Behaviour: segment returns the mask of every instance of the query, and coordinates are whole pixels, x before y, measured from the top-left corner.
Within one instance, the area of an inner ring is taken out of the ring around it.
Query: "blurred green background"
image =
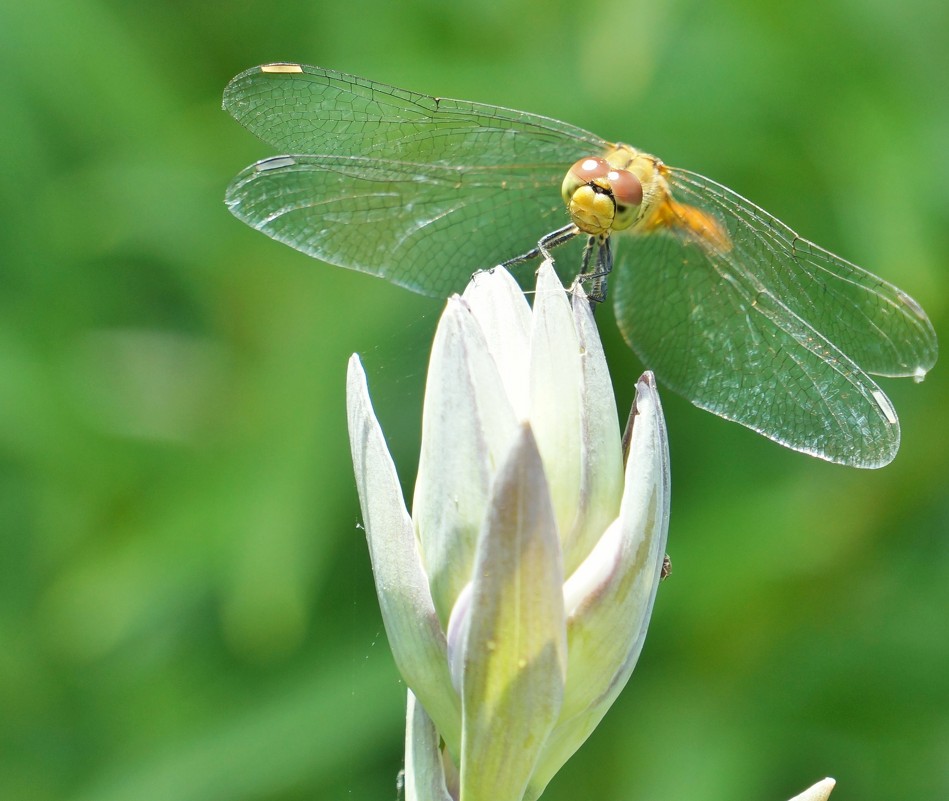
[[[293,60],[333,67],[408,88],[538,111],[626,141],[732,186],[813,239],[897,283],[923,302],[939,331],[946,320],[949,247],[949,6],[927,0],[808,0],[784,5],[764,0],[447,3],[434,0],[206,3],[36,2],[0,4],[0,286],[0,799],[15,801],[296,801],[300,799],[393,799],[402,753],[403,688],[392,665],[375,600],[349,460],[344,411],[345,363],[352,351],[364,354],[376,404],[407,487],[413,482],[427,345],[441,306],[365,276],[321,265],[239,224],[222,205],[224,187],[242,167],[271,152],[220,110],[221,90],[232,75],[259,62]],[[948,368],[940,363],[925,383],[884,381],[903,422],[903,449],[894,464],[875,473],[835,467],[792,453],[664,394],[673,458],[672,578],[663,584],[641,666],[603,725],[551,785],[544,799],[782,800],[828,773],[839,779],[836,800],[949,799],[949,458],[946,453]],[[627,408],[639,366],[606,314],[600,319],[622,408]]]

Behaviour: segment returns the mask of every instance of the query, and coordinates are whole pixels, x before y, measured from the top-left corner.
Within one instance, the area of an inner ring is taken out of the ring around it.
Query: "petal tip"
[[[813,785],[798,795],[789,800],[792,801],[827,801],[831,793],[835,786],[836,782],[833,778],[828,777]]]

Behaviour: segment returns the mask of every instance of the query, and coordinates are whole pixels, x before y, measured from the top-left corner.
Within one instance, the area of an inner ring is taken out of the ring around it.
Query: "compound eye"
[[[612,168],[605,159],[597,157],[588,157],[578,161],[572,166],[570,171],[578,181],[585,183],[607,176]]]
[[[576,162],[566,173],[562,186],[562,194],[565,202],[569,203],[574,194],[580,187],[585,186],[596,180],[605,178],[612,168],[606,160],[598,157],[587,157]]]
[[[643,188],[640,180],[636,175],[626,170],[617,170],[611,169],[606,176],[613,196],[618,208],[642,205],[643,197]]]

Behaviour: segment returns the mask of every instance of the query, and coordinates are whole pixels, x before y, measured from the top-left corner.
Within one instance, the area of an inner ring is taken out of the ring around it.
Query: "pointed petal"
[[[456,296],[450,299],[439,323],[434,340],[424,402],[421,452],[413,506],[415,521],[439,619],[446,625],[453,603],[471,575],[477,538],[487,501],[494,467],[509,447],[517,423],[507,398],[498,371],[486,348],[483,335],[466,302]]]
[[[562,589],[562,567],[551,502],[539,452],[530,428],[526,423],[498,473],[478,551],[465,649],[461,797],[466,801],[492,801],[521,798],[541,749],[559,713],[565,672],[566,644]]]
[[[353,462],[377,592],[388,639],[399,671],[436,721],[440,732],[455,754],[460,742],[460,699],[452,687],[447,664],[447,644],[436,614],[418,550],[412,522],[406,510],[397,474],[370,401],[365,374],[356,355],[349,362],[347,386],[347,410]]]
[[[550,262],[544,262],[538,272],[532,331],[530,376],[531,388],[531,423],[542,457],[553,501],[558,528],[562,536],[573,531],[579,500],[580,476],[580,384],[581,380],[580,349],[570,304]],[[567,543],[563,550],[565,567],[569,572],[583,556]]]
[[[407,693],[407,708],[405,758],[405,801],[453,801],[447,789],[438,732],[434,724],[410,689]]]
[[[582,372],[580,410],[581,437],[579,509],[573,532],[563,538],[565,549],[584,556],[589,553],[598,539],[618,514],[623,490],[623,456],[618,435],[619,426],[612,384],[591,308],[580,286],[574,290],[572,303],[581,356],[580,364]]]
[[[519,419],[526,419],[529,413],[529,377],[531,309],[520,287],[507,270],[502,267],[497,267],[491,270],[476,273],[463,294],[483,332],[488,349],[496,364],[509,399]]]
[[[828,777],[815,784],[800,794],[789,800],[791,801],[827,801],[836,783],[834,779]]]
[[[664,421],[652,373],[645,374],[637,385],[632,436],[626,470],[626,486],[619,516],[587,558],[564,585],[564,596],[568,619],[569,657],[568,681],[562,714],[532,781],[532,789],[540,790],[586,739],[626,684],[641,651],[657,589],[666,545],[669,504],[668,449]]]

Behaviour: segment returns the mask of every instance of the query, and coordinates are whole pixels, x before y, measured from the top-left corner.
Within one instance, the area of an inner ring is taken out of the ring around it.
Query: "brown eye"
[[[586,183],[591,181],[608,175],[612,168],[606,160],[598,157],[588,157],[578,161],[571,167],[570,171],[579,183]]]
[[[643,200],[643,187],[638,177],[627,170],[610,170],[607,175],[612,193],[617,206],[640,206]]]
[[[613,168],[605,159],[591,156],[579,160],[573,164],[566,174],[562,186],[562,195],[565,202],[569,204],[572,197],[579,188],[599,180],[601,183]]]

